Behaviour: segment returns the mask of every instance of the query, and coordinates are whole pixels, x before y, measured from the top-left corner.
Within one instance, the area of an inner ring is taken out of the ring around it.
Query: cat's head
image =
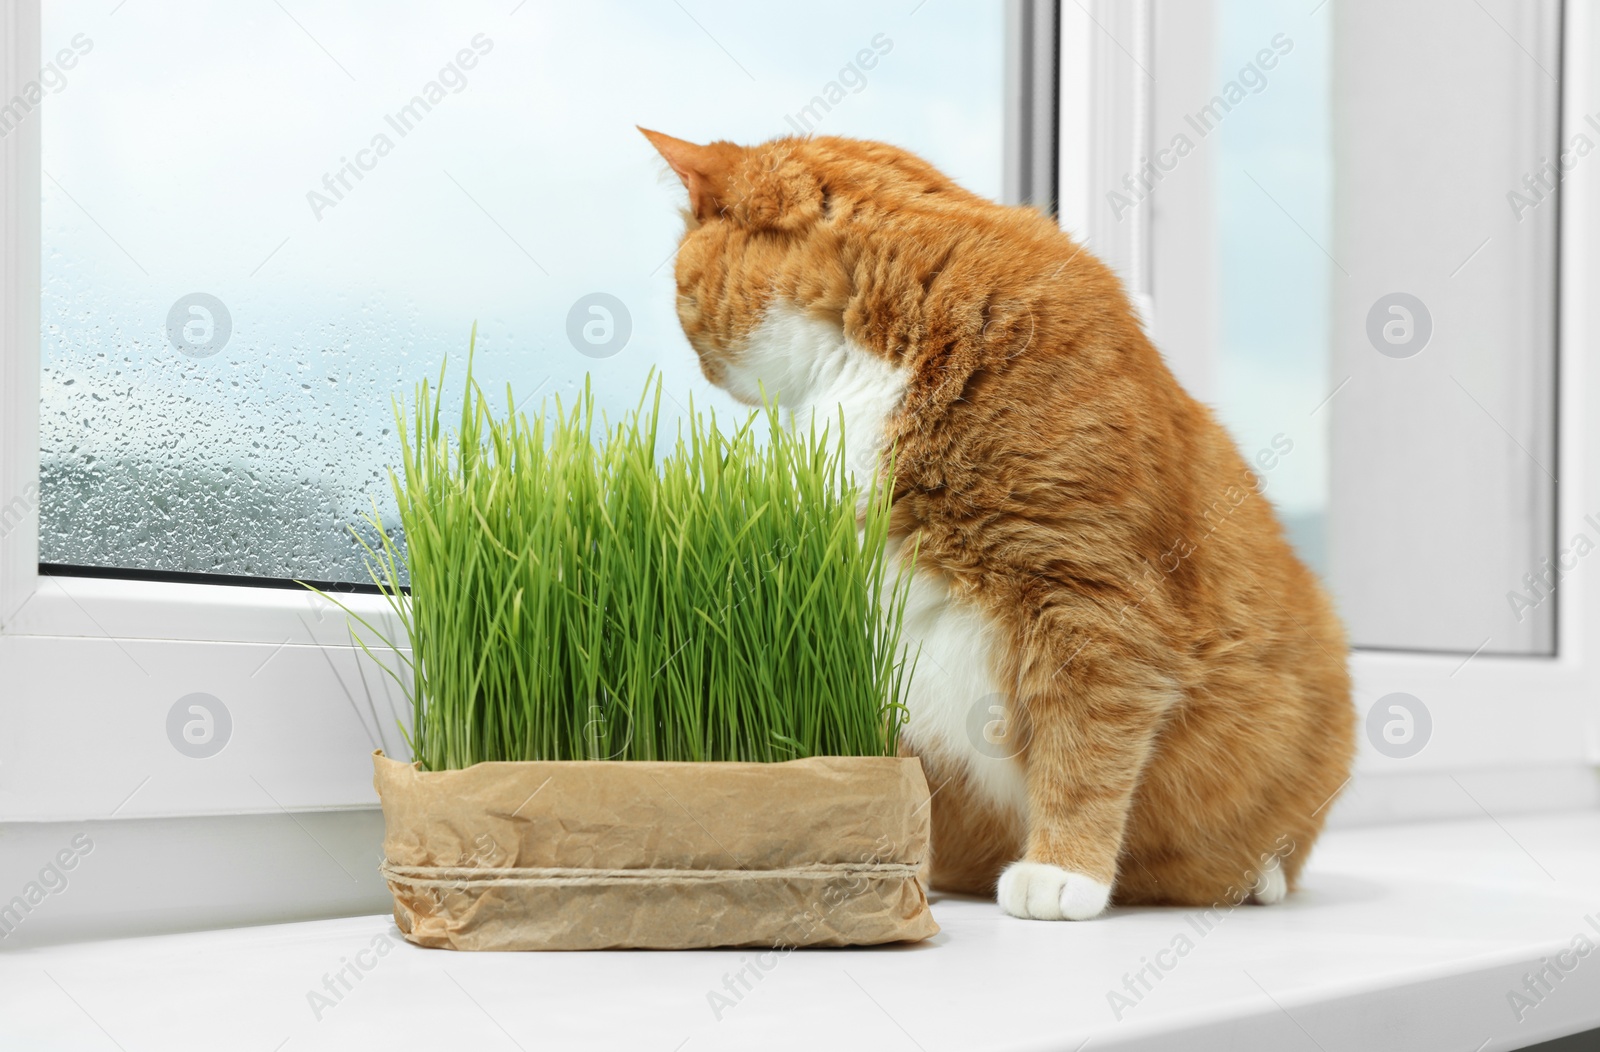
[[[699,145],[641,128],[687,189],[686,229],[675,260],[676,304],[680,322],[708,380],[751,402],[756,392],[742,389],[729,366],[745,351],[751,333],[776,303],[799,307],[814,314],[841,318],[851,299],[852,269],[862,262],[868,239],[888,237],[915,216],[982,202],[915,155],[884,143],[830,137],[784,138],[748,147],[722,141]]]

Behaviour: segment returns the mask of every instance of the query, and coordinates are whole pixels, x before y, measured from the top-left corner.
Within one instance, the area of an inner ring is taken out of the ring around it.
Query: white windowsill
[[[1045,924],[1003,918],[991,902],[935,897],[942,934],[919,946],[795,953],[780,960],[718,1021],[707,996],[756,954],[747,950],[668,953],[458,954],[403,945],[388,916],[378,916],[21,949],[0,956],[0,985],[9,1007],[0,1016],[0,1047],[17,1048],[277,1049],[548,1048],[697,1050],[718,1048],[1029,1049],[1157,1049],[1184,1049],[1505,1050],[1600,1026],[1600,949],[1587,955],[1519,1022],[1507,996],[1541,960],[1569,948],[1580,931],[1599,948],[1600,889],[1600,810],[1330,831],[1318,846],[1302,890],[1282,906],[1234,908],[1203,935],[1190,922],[1198,910],[1120,910],[1089,924]],[[1118,1021],[1106,994],[1182,935],[1193,947]],[[307,995],[377,938],[396,944],[316,1020]]]

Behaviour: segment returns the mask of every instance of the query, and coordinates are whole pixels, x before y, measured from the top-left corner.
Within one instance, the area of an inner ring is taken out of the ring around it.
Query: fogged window
[[[677,188],[634,124],[701,141],[812,133],[881,138],[918,151],[978,194],[1000,192],[1002,16],[998,5],[810,3],[805,14],[738,2],[592,3],[111,4],[46,1],[39,99],[43,113],[42,494],[41,560],[48,564],[365,581],[348,525],[391,508],[386,469],[395,459],[391,400],[437,372],[446,353],[459,381],[471,324],[480,325],[476,376],[493,392],[510,383],[527,409],[553,394],[571,395],[592,372],[600,403],[614,415],[635,400],[652,365],[678,403],[726,405],[704,385],[674,316],[670,259],[680,227]]]

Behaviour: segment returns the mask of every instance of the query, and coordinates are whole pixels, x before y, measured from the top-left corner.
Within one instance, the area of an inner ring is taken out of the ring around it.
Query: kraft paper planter
[[[918,759],[891,757],[823,757],[776,763],[689,763],[634,761],[488,762],[461,770],[429,772],[384,756],[374,754],[376,784],[385,818],[383,873],[395,898],[395,921],[408,940],[421,946],[473,950],[841,946],[922,940],[938,932],[927,903],[923,872],[929,844],[929,791]]]

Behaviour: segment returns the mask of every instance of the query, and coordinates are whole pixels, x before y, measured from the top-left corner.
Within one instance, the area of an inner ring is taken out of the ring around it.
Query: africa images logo
[[[166,722],[166,734],[174,748],[185,756],[196,759],[208,758],[221,752],[231,738],[232,725],[231,714],[221,700],[210,694],[195,692],[179,698],[168,711]]]
[[[166,331],[170,342],[175,349],[189,357],[200,358],[210,357],[220,351],[229,341],[232,331],[231,315],[226,306],[219,298],[208,293],[194,292],[181,297],[170,308],[166,323]]]

